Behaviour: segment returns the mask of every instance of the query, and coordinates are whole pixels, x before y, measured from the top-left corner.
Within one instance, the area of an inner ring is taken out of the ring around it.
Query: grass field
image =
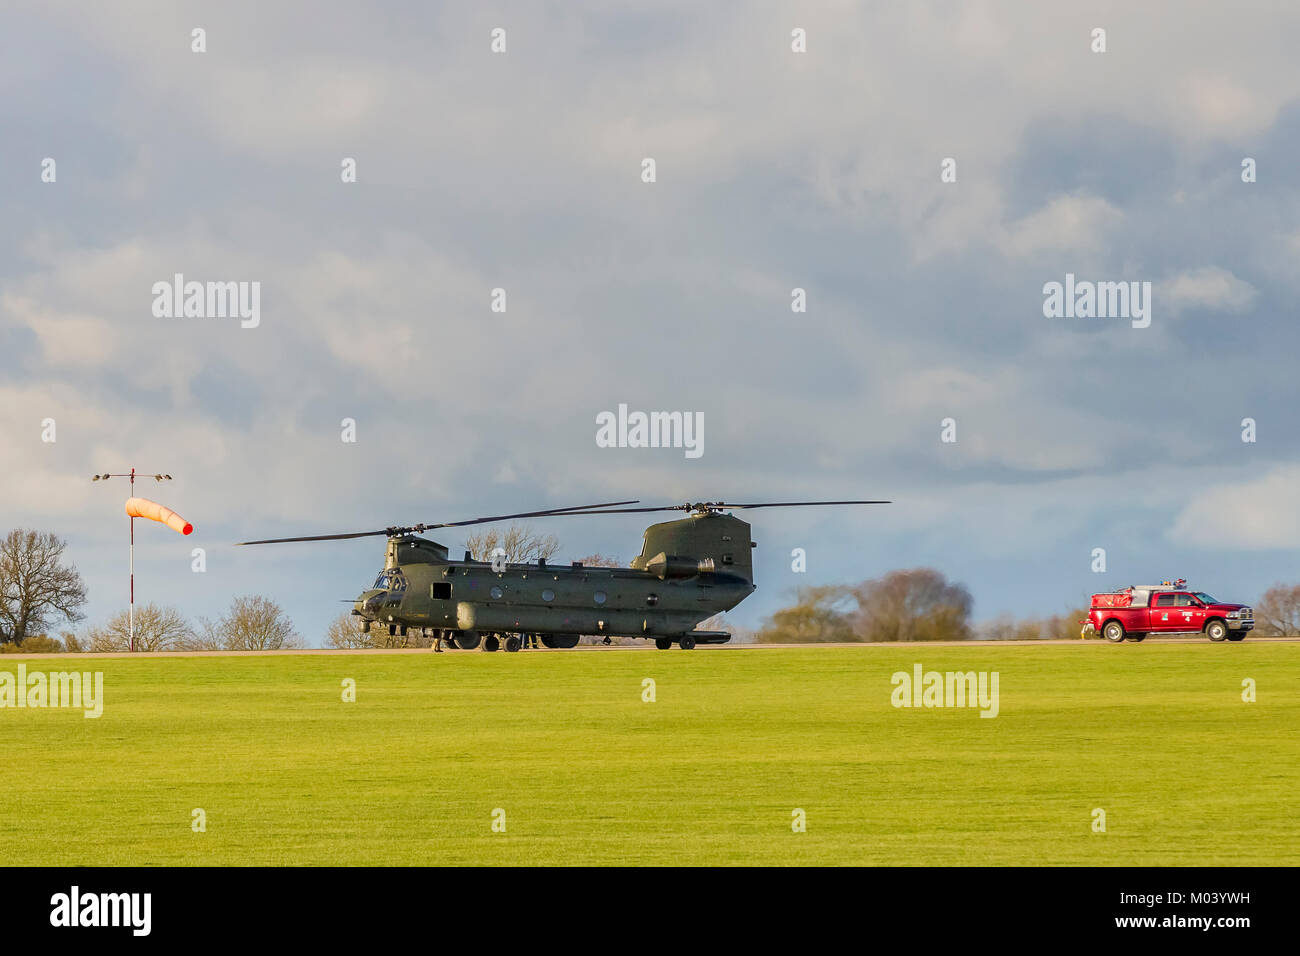
[[[384,864],[1152,864],[1300,864],[1300,644],[1160,644],[1138,645],[812,647],[796,649],[343,655],[27,658],[27,670],[103,670],[105,710],[98,720],[70,710],[0,709],[0,863],[13,865]],[[987,720],[975,709],[895,709],[890,676],[917,663],[929,670],[996,670],[1000,676],[1000,715]],[[1093,808],[1106,811],[1106,834],[1091,832]],[[206,811],[206,833],[191,832],[192,809]],[[341,702],[343,679],[356,680],[356,703]],[[1258,702],[1242,702],[1244,678],[1256,680]],[[791,832],[793,809],[806,811],[807,832]],[[642,679],[656,680],[656,702],[642,702]],[[506,811],[506,833],[491,832],[495,808]],[[0,670],[16,671],[17,659],[0,657]]]

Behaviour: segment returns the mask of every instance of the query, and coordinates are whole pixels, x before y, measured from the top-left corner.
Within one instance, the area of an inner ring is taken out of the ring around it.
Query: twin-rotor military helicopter
[[[582,635],[652,639],[660,650],[728,642],[729,632],[695,630],[698,623],[717,613],[731,610],[754,591],[749,524],[725,512],[742,509],[890,503],[876,500],[746,503],[704,502],[655,507],[624,507],[640,503],[633,500],[367,531],[247,541],[241,545],[337,540],[383,535],[388,538],[385,565],[372,586],[357,597],[351,614],[362,617],[362,631],[383,626],[391,636],[418,629],[433,635],[435,651],[446,641],[461,649],[519,651],[525,638],[535,636],[547,648],[573,648]],[[449,560],[447,547],[418,535],[426,531],[525,518],[685,511],[688,516],[655,524],[645,530],[641,553],[625,568],[549,564],[543,559],[527,564],[472,560],[467,550],[462,561]]]

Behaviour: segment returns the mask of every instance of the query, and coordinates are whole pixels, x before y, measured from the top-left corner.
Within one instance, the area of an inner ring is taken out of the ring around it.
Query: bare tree
[[[258,595],[246,595],[235,598],[227,615],[218,622],[217,627],[222,639],[223,646],[228,650],[272,650],[305,647],[302,637],[294,630],[292,623],[278,604],[266,597]]]
[[[30,633],[43,632],[59,618],[72,622],[83,619],[79,610],[86,600],[86,587],[75,567],[61,562],[66,543],[55,535],[27,529],[14,529],[0,543],[0,642],[21,642]]]
[[[851,589],[840,585],[799,587],[796,592],[796,603],[773,614],[763,625],[755,636],[756,641],[762,643],[796,643],[858,641],[853,633],[849,608],[845,607],[846,603],[851,606]]]
[[[134,616],[135,644],[136,650],[148,652],[172,650],[183,647],[190,634],[190,627],[177,609],[170,607],[161,607],[153,603],[137,608]],[[87,635],[90,652],[120,652],[130,650],[130,628],[128,611],[122,611],[115,615],[103,626],[91,629]]]
[[[325,639],[326,646],[343,649],[352,648],[371,648],[377,646],[371,632],[363,632],[361,628],[362,618],[349,612],[343,612],[328,627]]]
[[[795,604],[774,613],[755,636],[762,643],[851,642],[961,640],[972,638],[969,616],[973,602],[969,591],[962,585],[948,581],[939,571],[928,568],[895,571],[855,586],[831,585],[798,588]]]
[[[220,621],[215,622],[207,618],[200,618],[197,625],[177,644],[177,650],[194,651],[220,651],[226,649],[224,632]]]
[[[494,527],[472,533],[466,537],[466,548],[474,559],[480,561],[490,561],[493,552],[498,548],[504,551],[507,563],[520,564],[551,559],[560,549],[560,544],[555,535],[538,535],[529,524],[516,522],[503,529]]]
[[[1264,636],[1290,636],[1300,634],[1300,584],[1290,586],[1278,584],[1267,590],[1254,607],[1258,633]]]
[[[853,590],[859,606],[853,625],[858,640],[870,642],[953,640],[965,640],[972,636],[969,619],[974,600],[964,585],[948,581],[943,574],[932,568],[916,568],[890,572],[882,577],[864,582]]]

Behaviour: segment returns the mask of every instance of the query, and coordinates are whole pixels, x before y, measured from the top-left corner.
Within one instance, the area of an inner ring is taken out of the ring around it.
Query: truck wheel
[[[1102,632],[1104,638],[1113,643],[1119,643],[1125,640],[1125,632],[1123,626],[1119,621],[1111,620],[1104,625]]]
[[[1215,642],[1222,642],[1228,637],[1228,630],[1226,625],[1222,620],[1214,619],[1206,624],[1205,632],[1210,641]]]

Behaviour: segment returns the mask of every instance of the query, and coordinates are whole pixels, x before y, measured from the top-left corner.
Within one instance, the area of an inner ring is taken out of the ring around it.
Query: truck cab
[[[1148,634],[1204,633],[1212,642],[1241,641],[1254,626],[1253,610],[1246,605],[1218,601],[1206,592],[1187,590],[1183,579],[1158,585],[1138,586],[1093,595],[1088,619],[1084,623],[1084,637],[1097,632],[1114,644],[1128,640],[1140,643]]]

